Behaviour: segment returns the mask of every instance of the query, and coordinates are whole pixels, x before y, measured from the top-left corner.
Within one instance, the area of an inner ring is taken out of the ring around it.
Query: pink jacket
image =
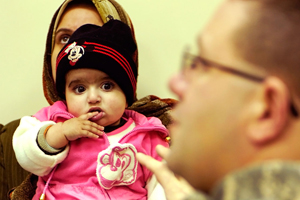
[[[125,125],[97,139],[83,138],[70,142],[68,155],[55,169],[54,174],[50,173],[39,178],[35,197],[32,199],[38,199],[42,193],[49,176],[53,175],[46,191],[46,196],[47,200],[54,199],[147,199],[147,189],[145,188],[147,181],[151,178],[152,174],[149,170],[138,163],[135,156],[138,151],[149,155],[160,161],[160,159],[155,150],[155,146],[159,144],[165,146],[169,146],[165,139],[168,135],[168,131],[161,123],[159,119],[152,117],[147,117],[134,111],[126,110],[123,117],[127,121]],[[57,102],[53,105],[42,109],[33,116],[42,121],[50,121],[60,122],[74,117],[67,112],[64,102]]]

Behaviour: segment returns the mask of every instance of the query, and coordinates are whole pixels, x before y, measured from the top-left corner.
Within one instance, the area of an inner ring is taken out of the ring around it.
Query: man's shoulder
[[[186,198],[183,200],[214,200],[210,198],[210,197],[199,191],[197,191],[195,192],[194,193],[190,195]]]
[[[213,199],[232,200],[242,200],[258,199],[262,200],[291,199],[296,199],[300,198],[300,192],[299,188],[300,182],[300,162],[278,161],[269,161],[264,163],[256,165],[250,167],[236,172],[228,175],[220,182],[214,190],[212,195]]]

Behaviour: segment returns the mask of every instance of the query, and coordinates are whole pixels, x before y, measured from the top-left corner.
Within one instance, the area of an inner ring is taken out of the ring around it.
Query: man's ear
[[[259,105],[255,112],[255,118],[252,122],[247,132],[248,137],[250,138],[251,142],[257,144],[257,145],[269,142],[275,139],[280,136],[288,121],[290,100],[287,86],[279,78],[273,77],[268,77],[262,84],[261,89],[256,96],[255,101],[259,101]]]

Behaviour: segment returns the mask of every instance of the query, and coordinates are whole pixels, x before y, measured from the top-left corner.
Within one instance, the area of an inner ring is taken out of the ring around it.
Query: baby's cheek
[[[78,117],[82,115],[83,114],[84,114],[82,106],[79,105],[81,104],[72,103],[74,104],[68,104],[68,112],[74,116],[74,117]]]

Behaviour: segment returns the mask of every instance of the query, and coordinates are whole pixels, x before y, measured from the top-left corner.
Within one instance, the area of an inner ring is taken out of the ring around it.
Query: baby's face
[[[104,126],[113,125],[118,125],[127,105],[126,100],[126,96],[116,82],[110,78],[107,74],[101,71],[93,69],[75,69],[68,72],[66,76],[65,94],[68,111],[73,115],[77,117],[90,112],[100,112],[95,116],[90,119],[100,125]]]

